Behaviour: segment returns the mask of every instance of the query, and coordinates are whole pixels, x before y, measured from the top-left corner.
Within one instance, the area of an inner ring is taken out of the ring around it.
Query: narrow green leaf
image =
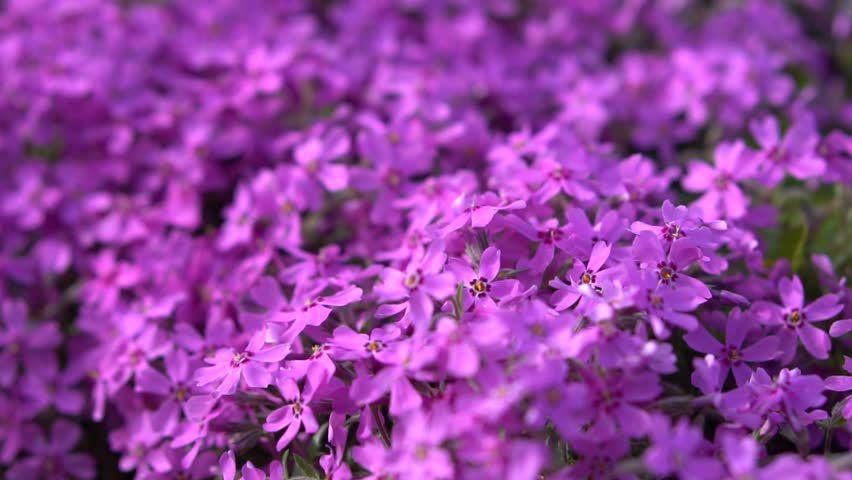
[[[288,468],[288,463],[287,463],[290,452],[289,448],[284,451],[284,452],[282,456],[281,461],[283,469],[284,480],[290,479],[289,475]]]
[[[314,466],[307,460],[300,456],[293,456],[294,461],[296,465],[294,472],[296,475],[294,479],[300,478],[299,476],[311,479],[317,479],[321,478],[318,472]]]
[[[453,299],[454,315],[457,321],[460,322],[462,318],[463,314],[463,297],[464,285],[461,281],[457,287],[456,293]]]

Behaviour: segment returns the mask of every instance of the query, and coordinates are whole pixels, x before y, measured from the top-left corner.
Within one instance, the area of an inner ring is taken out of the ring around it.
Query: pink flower
[[[253,335],[245,349],[239,352],[232,348],[219,349],[212,358],[205,358],[205,361],[213,366],[200,368],[196,371],[195,378],[197,385],[202,386],[217,383],[215,389],[216,395],[230,395],[234,393],[241,378],[247,387],[254,388],[265,388],[271,383],[272,377],[267,365],[272,363],[276,363],[284,359],[290,351],[290,345],[266,345],[266,330],[260,330]]]
[[[462,299],[464,309],[481,306],[492,307],[496,306],[496,301],[509,297],[519,289],[521,283],[513,279],[495,280],[500,270],[500,251],[492,246],[484,250],[480,256],[478,271],[474,271],[466,261],[454,258],[449,260],[447,268],[454,273],[456,280],[462,283]]]
[[[736,219],[745,216],[748,199],[736,183],[753,177],[755,170],[755,164],[746,148],[744,143],[739,141],[732,143],[722,143],[714,150],[715,168],[706,163],[699,161],[690,162],[688,175],[682,180],[685,190],[692,192],[705,192],[702,197],[695,201],[693,205],[700,209],[704,219],[708,221],[721,218]]]
[[[788,363],[795,352],[796,342],[797,337],[808,352],[816,358],[826,359],[831,348],[831,342],[828,334],[811,323],[830,319],[843,309],[843,305],[838,303],[836,294],[826,294],[804,307],[804,289],[798,276],[794,276],[791,280],[783,277],[778,284],[778,292],[782,302],[781,306],[766,302],[756,302],[754,306],[761,320],[769,325],[776,325],[781,327],[778,333],[784,353],[781,362]]]
[[[447,260],[443,248],[443,242],[435,241],[430,246],[422,258],[418,260],[412,260],[404,271],[386,267],[380,274],[381,285],[377,285],[376,290],[381,300],[386,301],[405,300],[401,303],[381,305],[376,314],[380,319],[403,311],[405,312],[399,324],[404,327],[412,324],[418,332],[422,333],[428,330],[434,310],[434,301],[445,299],[453,294],[456,286],[451,273],[442,271]]]

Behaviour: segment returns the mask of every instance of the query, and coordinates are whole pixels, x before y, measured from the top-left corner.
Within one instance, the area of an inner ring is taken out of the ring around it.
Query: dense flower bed
[[[852,125],[852,13],[843,2],[639,0],[286,0],[7,0],[0,7],[0,478],[279,479],[285,478],[366,479],[849,478],[852,375],[852,295],[845,278],[852,270],[852,138],[842,131]]]

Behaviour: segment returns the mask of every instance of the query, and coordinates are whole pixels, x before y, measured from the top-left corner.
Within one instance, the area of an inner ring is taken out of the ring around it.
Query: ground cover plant
[[[852,291],[847,284],[852,267],[852,8],[845,1],[551,0],[6,0],[0,7],[0,477],[14,479],[497,479],[852,479]]]

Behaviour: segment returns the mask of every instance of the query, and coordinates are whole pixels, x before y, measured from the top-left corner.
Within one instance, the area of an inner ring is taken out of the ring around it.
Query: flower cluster
[[[124,474],[137,479],[377,479],[852,478],[852,396],[852,292],[845,282],[852,263],[852,135],[852,103],[847,99],[852,15],[830,1],[774,2],[487,0],[219,0],[113,1],[16,0],[0,6],[0,340],[0,477],[86,479]]]

